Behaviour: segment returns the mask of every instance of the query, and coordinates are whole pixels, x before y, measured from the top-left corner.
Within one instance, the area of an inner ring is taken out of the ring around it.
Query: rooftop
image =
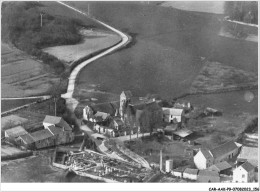
[[[29,133],[27,134],[18,136],[24,141],[25,144],[30,144],[35,142],[31,135]]]
[[[253,147],[249,147],[243,146],[240,153],[238,157],[238,159],[244,159],[248,161],[252,164],[256,166],[258,165],[258,148]]]
[[[215,171],[205,170],[200,170],[198,175],[201,176],[217,177],[219,177],[219,173]]]
[[[51,133],[54,135],[60,134],[63,130],[62,128],[57,127],[53,125],[48,127]]]
[[[53,137],[52,133],[47,129],[45,129],[31,133],[31,135],[35,141],[38,141],[46,139],[50,137]]]
[[[198,169],[196,169],[186,168],[183,173],[192,174],[193,175],[197,175],[198,173]]]
[[[44,118],[43,123],[58,124],[61,120],[62,118],[61,117],[53,116],[46,115],[45,120]]]
[[[193,133],[191,130],[184,128],[179,130],[174,132],[174,134],[179,136],[183,138],[188,136],[189,135]]]
[[[181,116],[183,112],[183,109],[171,108],[167,108],[163,107],[162,110],[163,108],[163,113],[167,115]]]
[[[19,126],[12,128],[5,131],[6,134],[10,137],[17,137],[21,135],[24,135],[28,133],[22,126]]]
[[[203,154],[206,159],[213,158],[213,157],[209,151],[204,149],[202,149],[200,150],[202,154]]]
[[[215,158],[220,157],[228,153],[234,151],[232,150],[238,149],[238,146],[234,143],[236,142],[230,141],[225,143],[221,145],[220,145],[215,148],[211,150],[210,151]]]
[[[222,171],[233,167],[228,163],[226,161],[222,161],[224,162],[221,162],[217,164],[213,165],[207,169],[211,170],[211,168],[215,167],[220,171]]]
[[[244,163],[240,166],[248,172],[254,169],[255,168],[251,163],[247,162]]]

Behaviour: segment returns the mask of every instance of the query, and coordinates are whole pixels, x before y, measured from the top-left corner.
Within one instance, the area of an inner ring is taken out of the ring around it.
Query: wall
[[[54,146],[55,144],[55,137],[50,137],[46,139],[45,139],[35,142],[35,145],[37,149],[46,148],[44,147]]]
[[[199,151],[194,157],[194,162],[197,168],[201,170],[204,169],[208,168],[206,166],[206,160],[201,151]]]
[[[183,173],[183,178],[186,178],[192,180],[197,180],[197,175],[187,174],[189,173]]]

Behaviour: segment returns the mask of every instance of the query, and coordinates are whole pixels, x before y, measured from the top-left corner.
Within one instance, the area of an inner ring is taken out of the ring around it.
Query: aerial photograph
[[[1,6],[1,183],[173,183],[228,183],[234,185],[252,183],[252,188],[239,188],[244,191],[259,191],[258,185],[258,1],[2,1]],[[210,191],[227,191],[227,188],[215,189]]]

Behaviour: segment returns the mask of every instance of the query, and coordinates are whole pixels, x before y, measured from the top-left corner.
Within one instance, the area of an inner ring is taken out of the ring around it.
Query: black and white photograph
[[[97,190],[180,191],[259,191],[258,176],[258,1],[211,1],[1,1],[1,187],[3,191],[38,190],[82,191]],[[56,188],[46,187],[51,184]]]

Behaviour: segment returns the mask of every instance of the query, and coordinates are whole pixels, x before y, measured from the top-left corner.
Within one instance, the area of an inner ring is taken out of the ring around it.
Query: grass
[[[214,15],[198,13],[193,13],[159,6],[136,3],[116,3],[106,2],[102,3],[94,2],[90,2],[90,7],[93,16],[129,34],[134,34],[134,43],[122,50],[100,59],[94,62],[80,72],[77,84],[84,88],[91,84],[100,84],[102,90],[118,94],[123,90],[129,89],[137,96],[143,96],[149,93],[156,93],[165,98],[172,98],[188,91],[193,79],[196,77],[203,66],[200,57],[205,57],[211,60],[215,60],[230,66],[234,66],[249,71],[256,71],[257,67],[257,44],[219,37],[218,32],[221,28],[221,24],[218,20],[218,16]],[[87,11],[88,4],[84,2],[73,2],[72,5],[81,10]]]
[[[71,63],[72,62],[88,55],[101,49],[103,49],[109,47],[114,44],[118,43],[120,41],[120,37],[114,34],[103,32],[98,32],[102,35],[101,37],[97,36],[96,37],[88,38],[88,35],[85,35],[83,42],[75,45],[67,45],[52,47],[45,48],[44,51],[50,54],[67,63]],[[84,30],[85,29],[81,30],[84,31]],[[95,33],[97,32],[92,32]]]

